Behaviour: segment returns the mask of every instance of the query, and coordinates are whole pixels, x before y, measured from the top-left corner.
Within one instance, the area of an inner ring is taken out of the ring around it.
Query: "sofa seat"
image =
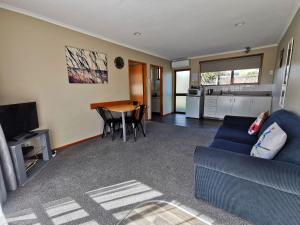
[[[255,118],[246,117],[226,116],[213,141],[210,147],[197,147],[194,154],[195,197],[207,201],[215,206],[237,215],[257,225],[300,225],[300,215],[299,211],[300,207],[300,120],[299,116],[285,110],[280,110],[271,114],[264,124],[261,130],[257,136],[250,136],[247,132],[249,127]],[[250,156],[250,151],[260,135],[275,121],[287,134],[287,142],[273,160],[257,158]]]
[[[258,137],[255,135],[249,135],[248,133],[248,129],[241,130],[234,127],[231,127],[225,126],[224,125],[220,127],[215,137],[215,138],[219,139],[223,139],[228,140],[232,142],[235,142],[249,145],[253,146],[257,141]]]
[[[210,147],[220,149],[222,149],[238,153],[243,154],[249,155],[251,151],[252,147],[252,145],[245,144],[231,141],[230,140],[220,139],[216,138],[212,143],[210,146]]]

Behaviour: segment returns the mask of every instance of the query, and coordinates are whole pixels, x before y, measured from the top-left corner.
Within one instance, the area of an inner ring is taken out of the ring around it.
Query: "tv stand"
[[[49,137],[49,130],[37,130],[32,134],[28,135],[28,134],[18,138],[14,141],[8,142],[8,146],[9,146],[16,174],[18,185],[21,186],[25,185],[28,181],[45,167],[48,162],[52,157],[52,154],[50,146]],[[33,150],[32,154],[31,155],[30,150]]]

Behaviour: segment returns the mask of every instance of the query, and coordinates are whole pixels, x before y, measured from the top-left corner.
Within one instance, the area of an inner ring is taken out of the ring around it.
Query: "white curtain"
[[[7,197],[7,191],[17,190],[17,184],[16,177],[13,164],[8,146],[4,135],[3,130],[0,123],[0,166],[1,164],[0,173],[0,199],[1,203],[5,202]]]
[[[8,225],[8,223],[2,210],[2,207],[0,203],[0,225]]]

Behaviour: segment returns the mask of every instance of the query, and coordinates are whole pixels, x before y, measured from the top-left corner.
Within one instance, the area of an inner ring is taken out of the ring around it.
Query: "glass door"
[[[190,70],[182,70],[178,71],[175,71],[175,112],[178,113],[185,113],[186,111],[186,98],[187,96],[190,83]]]

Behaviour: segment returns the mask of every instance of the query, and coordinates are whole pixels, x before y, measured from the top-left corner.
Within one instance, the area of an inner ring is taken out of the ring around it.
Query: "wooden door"
[[[133,101],[138,101],[140,105],[141,104],[144,104],[144,89],[143,74],[144,76],[143,69],[143,65],[141,64],[132,64],[134,65],[129,65],[129,76],[130,94],[130,99]]]

